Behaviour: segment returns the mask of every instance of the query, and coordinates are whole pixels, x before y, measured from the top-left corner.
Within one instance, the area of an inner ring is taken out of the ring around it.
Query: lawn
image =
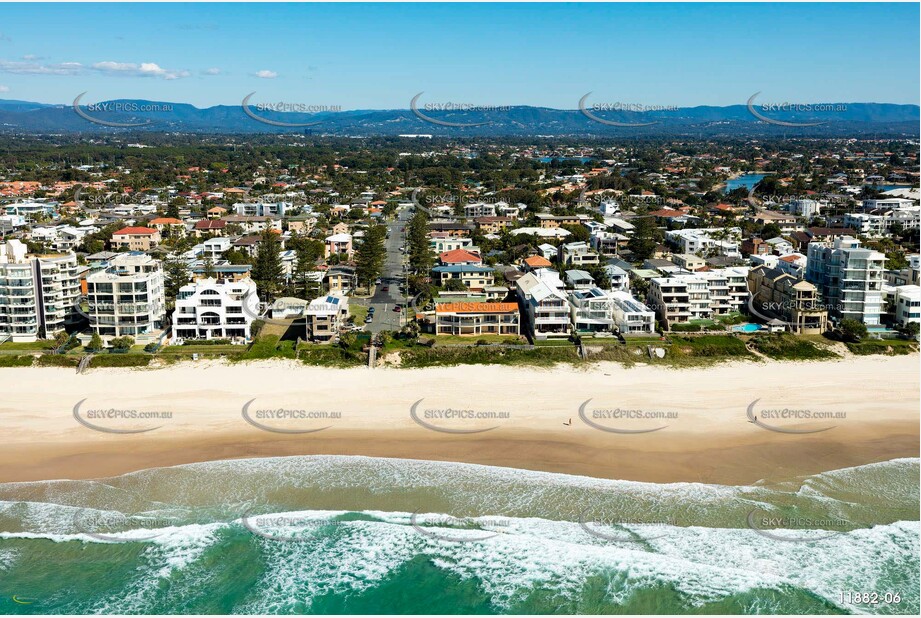
[[[50,340],[39,340],[39,341],[23,343],[24,342],[6,342],[0,345],[0,351],[15,350],[29,351],[40,350],[48,350],[54,348],[54,341]]]
[[[367,316],[369,308],[365,306],[361,305],[353,304],[349,304],[349,313],[351,318],[352,316],[353,323],[360,325],[364,323],[365,317]]]

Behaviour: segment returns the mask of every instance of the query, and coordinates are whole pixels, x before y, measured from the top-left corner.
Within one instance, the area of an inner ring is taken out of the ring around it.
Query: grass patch
[[[747,349],[743,341],[739,338],[727,335],[705,335],[697,337],[683,337],[677,336],[671,338],[672,345],[667,347],[665,360],[670,364],[677,366],[697,366],[726,360],[745,359],[753,359],[757,358]]]
[[[263,360],[274,358],[284,358],[295,359],[295,342],[291,340],[281,341],[278,335],[269,335],[261,334],[244,353],[238,355],[233,358],[234,361]]]
[[[835,358],[840,357],[830,350],[819,346],[814,343],[791,334],[778,333],[770,335],[758,335],[751,339],[750,343],[757,351],[773,359],[780,360],[817,360]]]
[[[149,365],[152,359],[151,355],[131,354],[103,354],[93,356],[89,364],[89,369],[98,368],[131,367],[141,367]]]
[[[363,324],[365,319],[368,314],[369,307],[364,306],[355,304],[349,304],[349,312],[350,316],[355,324]]]
[[[446,346],[435,348],[427,348],[423,347],[408,349],[401,353],[401,367],[412,368],[419,368],[439,366],[453,366],[465,364],[494,365],[514,365],[550,367],[558,363],[576,363],[581,362],[574,347],[571,343],[565,347],[544,347],[532,350],[521,350],[484,346]]]
[[[511,335],[496,335],[486,334],[488,335],[468,336],[444,335],[434,335],[435,345],[454,345],[458,344],[465,345],[474,345],[481,341],[489,343],[509,344],[512,345],[520,344],[522,345],[527,344],[527,339],[521,336]]]
[[[80,360],[79,356],[62,355],[52,354],[45,354],[36,359],[37,365],[43,367],[65,367],[76,368]]]
[[[0,355],[0,368],[5,367],[31,367],[34,361],[34,357],[30,355]]]
[[[54,340],[39,340],[34,342],[6,342],[0,345],[0,350],[22,350],[26,351],[33,350],[49,350],[54,348]]]
[[[847,348],[854,354],[859,355],[882,355],[893,356],[910,354],[918,350],[917,342],[909,340],[888,339],[886,340],[867,340],[856,343],[846,343]]]

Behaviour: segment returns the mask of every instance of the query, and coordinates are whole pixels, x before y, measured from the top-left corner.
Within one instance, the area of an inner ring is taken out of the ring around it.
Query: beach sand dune
[[[279,361],[239,365],[181,365],[161,370],[96,370],[80,376],[66,369],[0,369],[0,431],[0,482],[110,476],[147,468],[218,459],[315,454],[359,455],[467,462],[626,480],[742,484],[780,479],[902,457],[917,457],[919,452],[919,383],[917,355],[891,358],[867,357],[816,363],[740,363],[688,371],[601,363],[587,370],[562,366],[550,369],[473,366],[413,370],[315,368]]]

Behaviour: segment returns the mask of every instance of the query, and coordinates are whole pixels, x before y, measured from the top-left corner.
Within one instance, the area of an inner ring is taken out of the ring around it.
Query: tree
[[[386,252],[384,241],[386,237],[386,228],[381,225],[374,225],[368,229],[364,239],[356,254],[356,274],[359,285],[367,287],[382,273]]]
[[[217,273],[216,272],[213,259],[209,256],[204,260],[203,269],[203,276],[206,278],[215,278]]]
[[[906,338],[914,339],[918,339],[919,332],[921,332],[921,325],[917,322],[910,322],[902,328],[902,332],[905,334]]]
[[[98,333],[94,332],[91,338],[89,343],[85,348],[89,351],[96,352],[102,350],[104,346],[103,340]]]
[[[648,217],[636,218],[635,227],[633,233],[627,245],[628,249],[634,254],[636,260],[642,260],[650,258],[654,253],[660,238],[660,233],[652,218]]]
[[[267,300],[274,297],[280,287],[283,274],[283,268],[280,255],[280,244],[277,232],[267,228],[263,233],[257,248],[257,253],[252,273],[252,278],[261,294]]]
[[[775,223],[767,223],[762,229],[761,234],[761,238],[766,239],[770,239],[775,238],[781,236],[782,231],[779,225]]]
[[[865,324],[856,320],[850,319],[843,319],[840,324],[840,329],[845,339],[855,342],[857,342],[867,336],[867,328]]]
[[[181,259],[176,258],[167,260],[164,265],[165,284],[164,285],[165,296],[169,302],[173,302],[178,294],[181,287],[186,284],[191,280],[191,275],[187,266]]]
[[[115,337],[110,340],[110,342],[114,350],[124,351],[130,349],[134,345],[135,341],[133,337],[125,335],[127,336]]]
[[[447,280],[447,281],[443,287],[444,290],[449,291],[466,291],[468,288],[460,279],[456,278],[452,278]]]
[[[417,211],[411,219],[408,225],[407,246],[410,266],[413,272],[418,273],[427,273],[431,268],[434,262],[434,257],[431,252],[428,234],[428,221],[426,215],[421,211]]]

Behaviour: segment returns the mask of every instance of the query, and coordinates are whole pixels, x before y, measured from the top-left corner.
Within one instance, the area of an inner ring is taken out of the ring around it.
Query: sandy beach
[[[78,375],[71,370],[48,368],[2,369],[0,482],[96,478],[147,468],[218,459],[314,454],[362,455],[465,462],[638,481],[743,484],[919,455],[919,376],[917,355],[898,357],[859,357],[827,363],[739,363],[703,369],[683,370],[599,364],[587,370],[564,367],[544,369],[479,366],[419,369],[325,369],[277,361],[240,365],[191,363],[158,370],[106,369]]]

